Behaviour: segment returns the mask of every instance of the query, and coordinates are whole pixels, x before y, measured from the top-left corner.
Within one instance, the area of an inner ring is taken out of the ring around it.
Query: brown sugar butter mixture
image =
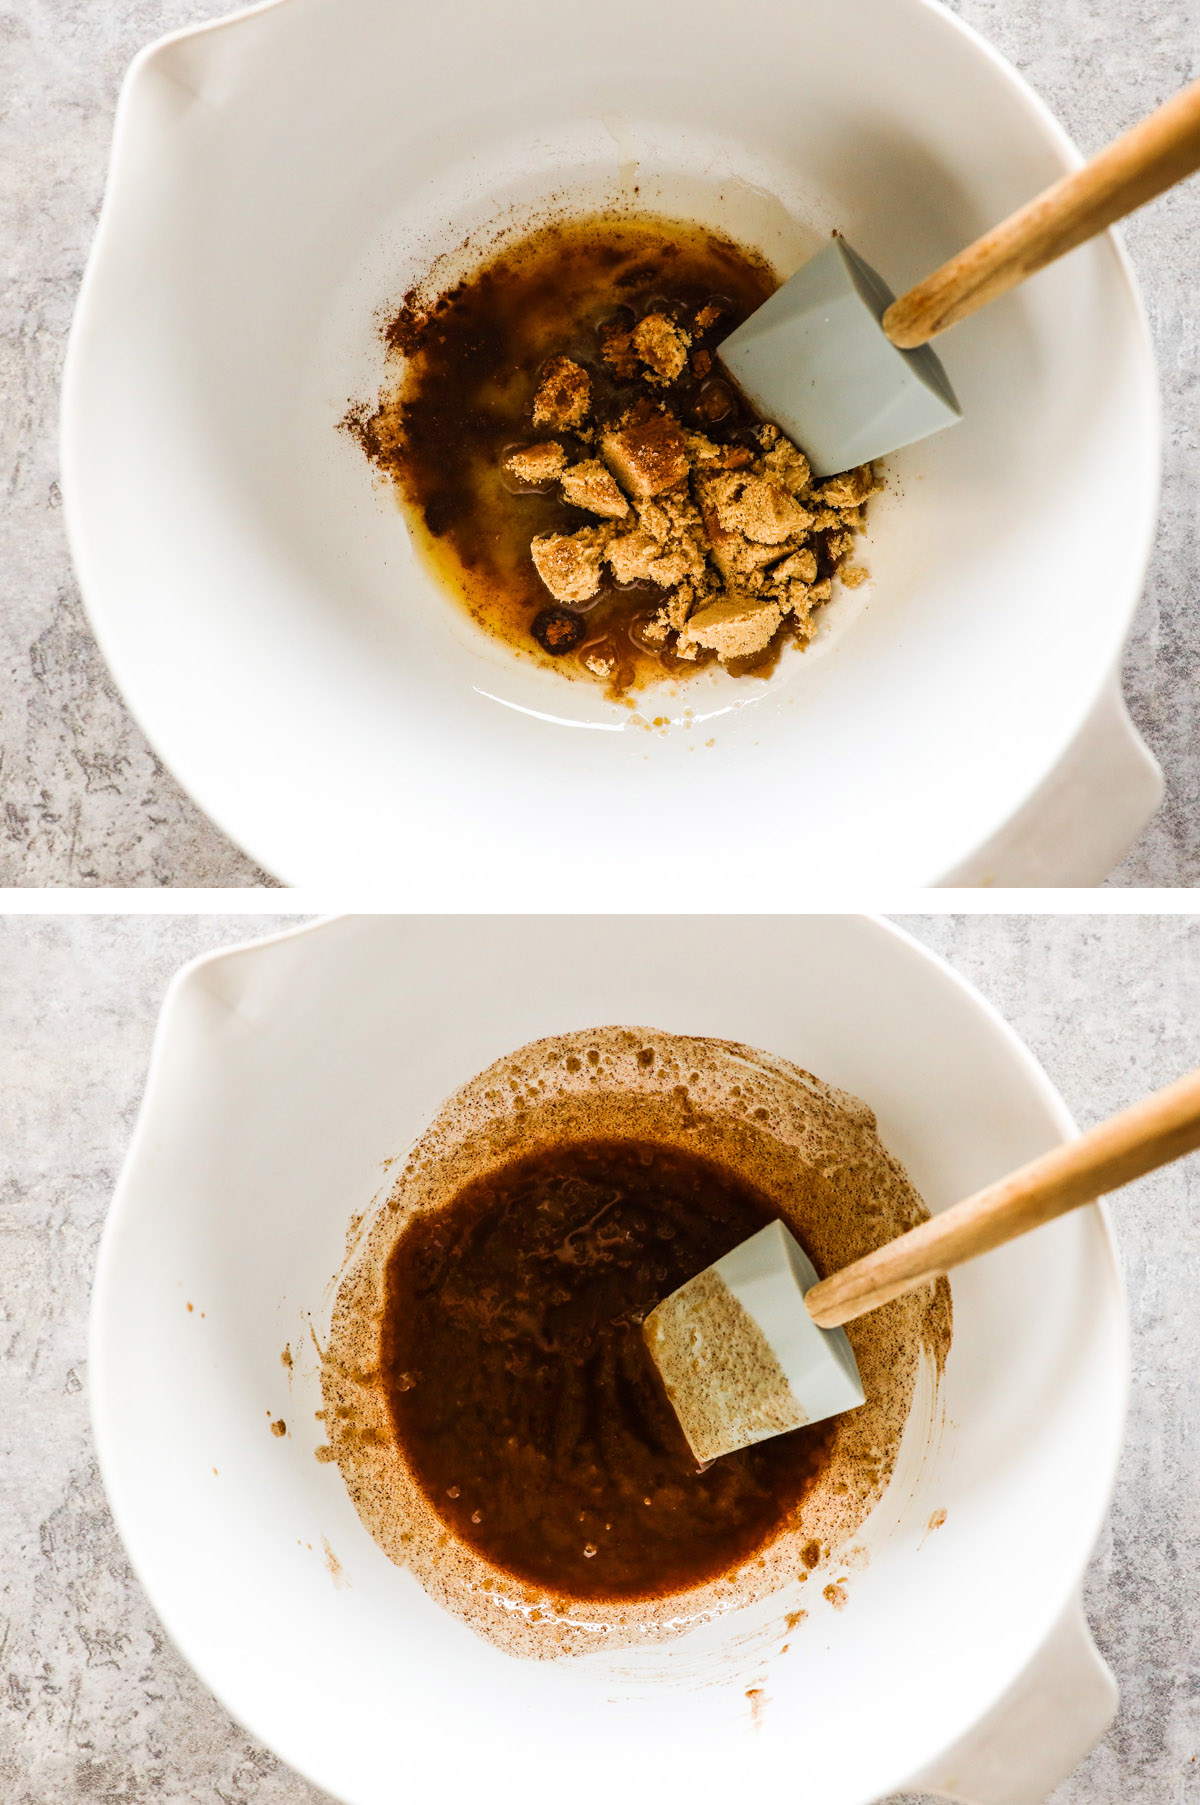
[[[640,1324],[654,1303],[776,1217],[769,1203],[733,1175],[685,1152],[648,1143],[596,1141],[530,1154],[471,1184],[441,1212],[412,1222],[389,1260],[381,1365],[395,1428],[423,1490],[454,1533],[510,1573],[578,1598],[642,1597],[674,1591],[724,1572],[752,1551],[799,1502],[829,1451],[833,1424],[797,1430],[698,1468],[646,1352]]]
[[[800,450],[755,414],[718,367],[714,348],[775,290],[776,278],[765,260],[720,234],[677,220],[603,215],[552,223],[498,252],[447,292],[429,301],[414,291],[385,329],[389,350],[404,359],[402,379],[373,408],[354,408],[345,420],[375,465],[394,479],[433,566],[481,624],[526,655],[619,692],[718,660],[736,674],[769,671],[785,642],[808,643],[836,576],[852,587],[867,575],[853,560],[854,538],[878,481],[869,465],[816,483]]]
[[[544,1658],[669,1638],[710,1617],[771,1595],[848,1541],[888,1484],[924,1355],[940,1370],[951,1335],[946,1283],[889,1305],[849,1328],[867,1399],[862,1408],[700,1466],[688,1448],[642,1343],[641,1320],[660,1299],[778,1216],[827,1272],[921,1221],[926,1211],[902,1170],[879,1145],[869,1108],[784,1061],[742,1045],[635,1028],[601,1028],[534,1043],[498,1060],[443,1103],[366,1231],[354,1221],[322,1366],[323,1424],[357,1513],[382,1548],[450,1612],[509,1653]]]

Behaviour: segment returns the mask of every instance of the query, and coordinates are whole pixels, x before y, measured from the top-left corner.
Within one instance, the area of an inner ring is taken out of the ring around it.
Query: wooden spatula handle
[[[1104,150],[1090,163],[1057,182],[895,301],[883,314],[883,331],[900,349],[920,346],[1200,168],[1200,81],[1193,83]]]
[[[971,1259],[1200,1147],[1200,1068],[1073,1140],[1065,1143],[809,1289],[805,1299],[809,1314],[821,1327],[834,1327],[856,1318]]]

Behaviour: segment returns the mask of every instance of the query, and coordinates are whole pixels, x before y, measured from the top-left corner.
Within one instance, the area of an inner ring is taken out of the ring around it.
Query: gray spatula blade
[[[653,1310],[644,1324],[646,1344],[687,1440],[698,1460],[708,1461],[770,1437],[863,1406],[864,1394],[851,1344],[843,1329],[823,1330],[809,1316],[803,1299],[819,1278],[806,1253],[781,1221],[776,1220],[676,1290]]]
[[[892,346],[881,326],[882,316],[895,297],[879,275],[840,238],[836,238],[785,283],[719,347],[716,354],[752,405],[800,447],[817,476],[828,476],[870,461],[949,426],[961,418],[961,409],[942,364],[929,345],[910,351]]]

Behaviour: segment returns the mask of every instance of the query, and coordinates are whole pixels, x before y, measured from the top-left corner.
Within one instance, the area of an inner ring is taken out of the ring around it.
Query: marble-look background
[[[247,886],[271,881],[209,824],[163,769],[124,710],[86,626],[63,541],[56,444],[57,390],[68,324],[102,195],[114,104],[121,76],[138,47],[167,30],[230,10],[226,0],[0,0],[0,492],[6,500],[0,518],[0,885]],[[1156,553],[1126,664],[1126,687],[1135,720],[1168,772],[1168,803],[1111,881],[1122,886],[1191,886],[1200,883],[1200,637],[1194,603],[1200,572],[1197,526],[1200,460],[1196,421],[1200,365],[1195,306],[1195,247],[1200,241],[1200,180],[1137,215],[1125,231],[1152,318],[1166,402],[1166,487]],[[954,0],[951,4],[1022,70],[1086,152],[1095,151],[1198,72],[1200,12],[1187,0]]]
[[[0,1176],[0,1792],[4,1805],[81,1805],[167,1801],[190,1805],[320,1805],[321,1796],[240,1730],[176,1655],[130,1571],[107,1509],[91,1446],[87,1404],[86,1314],[94,1255],[109,1198],[137,1111],[156,1014],[170,973],[191,955],[281,926],[276,917],[0,918],[0,1144],[8,1156]],[[1101,1648],[1121,1682],[1122,1710],[1104,1742],[1056,1795],[1055,1805],[1200,1805],[1200,1320],[1200,1158],[1132,1186],[1114,1205],[1128,1282],[1135,1346],[1132,1408],[1113,1509],[1089,1570],[1085,1602]],[[1200,1061],[1200,920],[1183,917],[917,917],[903,922],[991,998],[1042,1061],[1082,1126],[1090,1124]]]

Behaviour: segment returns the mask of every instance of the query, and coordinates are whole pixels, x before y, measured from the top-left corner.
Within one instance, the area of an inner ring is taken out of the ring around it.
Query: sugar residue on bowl
[[[419,546],[443,583],[482,625],[520,654],[619,693],[719,661],[734,674],[767,674],[786,643],[808,644],[837,575],[853,586],[866,574],[853,560],[854,538],[877,482],[870,466],[816,483],[800,450],[755,414],[721,370],[715,349],[778,285],[766,260],[720,233],[677,219],[606,214],[554,221],[485,257],[469,275],[439,294],[413,290],[383,330],[393,367],[376,402],[351,408],[343,424],[398,490]]]

